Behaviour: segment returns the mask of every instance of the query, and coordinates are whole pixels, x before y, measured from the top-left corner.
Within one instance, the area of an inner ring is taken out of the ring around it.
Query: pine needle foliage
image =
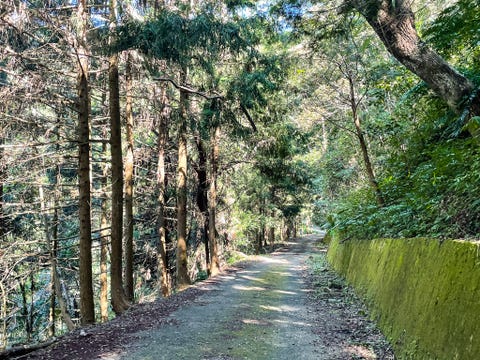
[[[121,51],[129,49],[137,49],[154,58],[166,60],[184,67],[189,67],[195,60],[208,71],[208,65],[222,54],[226,52],[236,56],[252,50],[259,40],[256,36],[253,36],[246,23],[230,22],[223,21],[211,12],[203,12],[190,18],[177,11],[162,10],[155,19],[145,22],[131,20],[118,28],[116,35],[117,40],[111,51]]]

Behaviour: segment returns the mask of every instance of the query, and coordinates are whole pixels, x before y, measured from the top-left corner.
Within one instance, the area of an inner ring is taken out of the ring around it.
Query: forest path
[[[312,298],[322,294],[312,289],[312,285],[326,286],[319,291],[328,293],[341,291],[343,286],[337,277],[325,269],[325,252],[314,245],[320,236],[310,235],[289,243],[283,248],[269,255],[256,257],[248,266],[235,272],[218,276],[215,280],[200,286],[204,293],[188,305],[171,314],[171,322],[154,330],[140,333],[137,340],[122,354],[113,358],[122,360],[193,359],[343,359],[379,358],[374,352],[382,353],[381,358],[386,358],[387,351],[365,346],[366,339],[354,339],[356,331],[363,331],[366,336],[373,336],[365,329],[352,329],[350,322],[354,317],[347,318],[341,310],[343,306],[350,307],[342,301],[336,301],[334,295],[322,306],[315,308]],[[312,283],[308,275],[314,273],[312,266],[317,266],[317,270],[328,278]],[[376,340],[382,340],[376,331]]]
[[[218,360],[263,359],[267,360],[316,359],[338,360],[349,359],[394,359],[393,355],[382,335],[366,317],[366,311],[354,294],[335,273],[329,270],[325,259],[326,247],[318,242],[320,235],[309,235],[294,240],[272,254],[254,257],[237,268],[232,269],[169,298],[138,306],[124,315],[107,324],[75,332],[50,349],[28,356],[29,359],[92,359],[115,360],[205,359]]]
[[[205,295],[198,297],[193,303],[170,315],[175,321],[169,325],[140,334],[138,341],[120,359],[288,359],[292,359],[292,353],[299,359],[312,359],[321,358],[321,347],[314,345],[317,337],[313,332],[314,320],[307,306],[306,294],[309,290],[304,284],[303,275],[306,257],[313,252],[313,239],[308,237],[289,245],[289,249],[282,249],[268,256],[257,256],[249,266],[234,273],[218,276],[213,283],[200,286],[205,291]]]

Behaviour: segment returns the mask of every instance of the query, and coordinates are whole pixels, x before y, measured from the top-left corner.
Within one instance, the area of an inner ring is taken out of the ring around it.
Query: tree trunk
[[[211,131],[211,145],[210,168],[210,176],[209,203],[208,201],[209,209],[209,231],[208,231],[210,247],[210,275],[216,275],[220,270],[220,264],[218,254],[218,246],[216,232],[216,217],[217,195],[217,183],[218,169],[219,147],[218,143],[220,134],[220,128],[216,125]]]
[[[41,195],[40,197],[40,201],[42,205],[42,213],[44,213],[44,226],[46,234],[51,265],[50,274],[50,285],[51,293],[50,297],[49,332],[49,337],[54,337],[56,334],[56,298],[57,292],[54,284],[57,276],[57,268],[56,264],[58,244],[58,229],[59,219],[58,214],[60,195],[59,191],[60,177],[60,165],[57,164],[55,168],[54,206],[52,222],[52,239],[48,239],[49,233],[48,220],[46,216],[44,202]],[[59,146],[57,143],[56,148],[57,152],[59,152]],[[39,189],[43,189],[41,185]]]
[[[268,238],[269,246],[270,244],[270,249],[273,253],[274,249],[275,235],[275,229],[273,225],[270,225],[268,229],[268,235],[267,233]],[[275,214],[273,210],[271,213],[271,221],[275,220],[274,219]],[[272,190],[272,198],[274,197],[274,193]]]
[[[177,286],[182,289],[191,283],[188,275],[187,252],[187,231],[186,227],[187,213],[187,139],[186,135],[187,131],[188,93],[180,91],[180,120],[178,135],[178,159],[177,182],[177,247],[176,260]]]
[[[434,51],[427,46],[419,37],[416,30],[414,15],[411,9],[411,1],[403,0],[349,0],[351,5],[361,13],[372,27],[391,54],[407,68],[418,76],[455,110],[459,110],[473,90],[473,85],[467,78],[459,73]]]
[[[123,167],[122,150],[121,127],[119,89],[118,58],[118,54],[112,54],[109,59],[109,93],[110,125],[111,135],[110,139],[111,153],[112,182],[111,237],[111,265],[110,269],[111,277],[111,301],[113,310],[117,315],[122,313],[129,307],[123,286],[123,281],[122,277],[123,267],[123,205]],[[110,28],[115,27],[116,15],[116,0],[110,0],[110,7],[111,19]]]
[[[171,291],[171,281],[168,266],[167,248],[166,247],[167,241],[166,198],[166,192],[167,182],[165,164],[165,152],[168,140],[168,122],[170,115],[169,106],[166,91],[166,87],[162,85],[160,96],[160,108],[161,106],[160,120],[158,124],[158,153],[157,176],[157,184],[159,191],[158,204],[159,202],[158,217],[158,230],[159,234],[158,253],[158,268],[160,287],[163,296],[166,297],[170,295]]]
[[[79,236],[80,248],[79,273],[80,287],[80,313],[81,321],[82,325],[94,323],[95,319],[94,310],[92,272],[92,260],[91,215],[91,190],[90,167],[90,98],[88,78],[89,70],[89,58],[86,46],[86,40],[88,17],[87,0],[79,0],[77,12],[79,27],[77,50],[78,65],[77,86],[78,137],[79,151],[78,175],[79,197],[79,210],[80,232]]]
[[[197,206],[201,214],[202,230],[202,240],[205,246],[206,266],[208,272],[210,275],[210,257],[209,234],[209,217],[208,194],[207,164],[207,154],[204,143],[199,133],[196,137],[196,142],[198,153],[198,161],[197,174],[198,180],[196,196],[196,200]]]
[[[374,192],[378,206],[384,207],[385,203],[384,199],[376,178],[370,158],[366,142],[361,125],[361,122],[358,113],[358,105],[356,97],[354,84],[353,80],[350,76],[348,79],[349,83],[350,93],[350,102],[352,113],[352,115],[356,131],[356,134],[359,141],[364,162],[365,167],[369,181],[371,187]]]
[[[261,233],[259,229],[257,229],[255,235],[255,254],[258,255],[259,255],[263,247],[263,240],[261,236]]]
[[[126,129],[127,151],[125,161],[125,248],[125,287],[126,295],[129,301],[134,301],[133,252],[134,252],[133,245],[133,185],[134,163],[134,145],[133,130],[134,126],[133,107],[133,98],[132,63],[131,54],[127,53],[126,76]]]
[[[107,264],[108,258],[109,231],[108,226],[107,202],[108,196],[106,188],[108,184],[108,168],[106,164],[103,164],[103,172],[101,181],[102,187],[102,191],[100,209],[101,213],[100,218],[100,288],[100,309],[101,321],[104,322],[108,321],[108,268]],[[107,154],[107,146],[104,142],[102,145],[102,153]]]

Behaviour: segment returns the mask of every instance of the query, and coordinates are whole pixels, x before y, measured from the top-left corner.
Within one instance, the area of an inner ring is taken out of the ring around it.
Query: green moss
[[[380,239],[368,241],[347,241],[341,244],[337,237],[333,237],[328,254],[329,262],[366,298],[379,325],[392,342],[399,357],[407,359],[474,359],[480,352],[480,327],[478,321],[480,314],[480,269],[478,244],[460,241],[449,241],[441,242],[429,239]]]
[[[270,309],[280,304],[283,296],[280,292],[270,291],[271,288],[282,288],[282,284],[287,281],[288,274],[285,274],[285,268],[281,266],[273,266],[269,271],[264,273],[256,279],[258,286],[265,289],[265,291],[242,291],[241,294],[240,306],[234,311],[226,315],[223,321],[220,322],[215,332],[225,339],[224,343],[220,346],[228,350],[224,352],[235,359],[264,359],[275,358],[275,354],[279,347],[278,344],[281,340],[269,322],[275,315]],[[261,306],[250,304],[258,304],[256,297],[262,297]]]

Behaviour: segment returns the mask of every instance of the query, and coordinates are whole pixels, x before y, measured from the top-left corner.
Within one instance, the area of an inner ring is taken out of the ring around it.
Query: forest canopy
[[[479,1],[402,0],[288,1],[264,2],[242,1],[95,1],[6,1],[0,4],[0,291],[0,348],[44,340],[86,324],[108,320],[139,302],[162,296],[217,273],[222,266],[247,254],[264,252],[303,232],[318,229],[339,231],[343,239],[423,237],[479,239],[480,227],[480,124]]]

